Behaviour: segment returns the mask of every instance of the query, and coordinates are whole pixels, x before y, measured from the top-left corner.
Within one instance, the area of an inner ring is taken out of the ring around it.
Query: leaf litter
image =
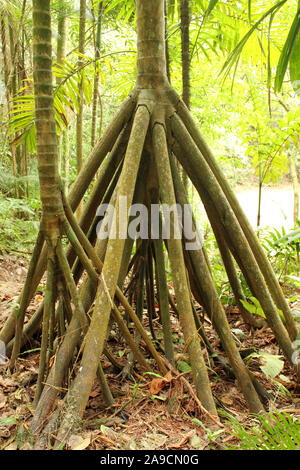
[[[66,448],[74,450],[94,449],[139,450],[180,449],[184,450],[222,448],[228,443],[232,444],[235,439],[226,429],[215,433],[217,437],[213,440],[209,438],[207,418],[202,412],[181,381],[168,372],[165,377],[142,374],[138,367],[134,369],[133,374],[122,381],[116,375],[113,365],[103,356],[102,363],[116,403],[111,407],[107,408],[102,397],[102,393],[96,380],[90,396],[90,401],[85,413],[81,433],[70,436]],[[14,450],[31,448],[28,442],[28,432],[33,413],[33,405],[34,389],[38,371],[39,353],[32,351],[18,359],[16,372],[10,376],[5,366],[0,366],[0,449]],[[268,391],[273,392],[273,399],[268,408],[300,411],[299,387],[285,361],[280,374],[272,379],[263,373],[263,361],[254,357],[248,364],[252,373]],[[227,377],[221,367],[210,362],[210,378],[213,392],[219,408],[228,412],[242,423],[246,423],[250,420],[245,400],[235,381]],[[267,354],[279,355],[273,333],[267,328],[253,332],[241,321],[239,310],[232,306],[227,308],[228,319],[232,328],[237,328],[243,332],[242,350],[260,350]],[[8,315],[12,302],[17,301],[26,273],[26,268],[22,273],[23,278],[17,283],[15,270],[21,267],[14,261],[7,257],[0,261],[0,328]],[[171,319],[178,361],[186,362],[186,356],[178,321],[173,313]],[[115,331],[109,345],[125,367],[128,351],[117,331]],[[210,323],[206,324],[207,337],[219,355],[224,355],[221,344]],[[27,311],[27,322],[43,298],[43,291],[36,294]],[[192,379],[189,369],[186,365],[181,374],[192,384]],[[158,324],[154,321],[157,337],[161,334]],[[26,260],[20,261],[22,267],[26,266]],[[203,350],[204,356],[208,360],[207,352]],[[117,353],[126,350],[123,355]]]

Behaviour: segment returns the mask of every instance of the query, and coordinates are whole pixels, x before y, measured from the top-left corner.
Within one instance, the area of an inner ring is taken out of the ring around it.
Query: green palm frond
[[[290,30],[283,48],[279,59],[276,72],[275,83],[275,91],[280,91],[287,68],[291,57],[292,57],[292,60],[299,62],[299,50],[294,49],[296,42],[296,38],[298,38],[300,34],[300,7],[299,7],[290,29]],[[294,81],[300,79],[300,72],[298,76],[294,75]],[[296,55],[292,56],[293,49]],[[299,45],[299,39],[296,44]]]
[[[220,73],[224,73],[224,79],[226,79],[230,72],[232,68],[240,56],[246,44],[255,31],[256,33],[258,29],[268,17],[274,14],[285,4],[287,0],[281,0],[277,2],[270,8],[261,15],[242,38],[237,45],[229,55],[224,64]]]
[[[59,85],[54,89],[54,102],[55,116],[58,134],[69,125],[68,111],[77,112],[79,108],[80,84],[82,87],[84,103],[90,104],[93,90],[91,81],[86,73],[84,73],[84,65],[79,71],[76,67],[65,59],[63,62],[54,64],[53,69],[54,76],[59,77],[61,81]],[[21,89],[18,94],[13,100],[13,104],[9,124],[9,135],[17,135],[14,142],[17,146],[24,142],[27,150],[34,153],[36,151],[35,138],[35,111],[34,96],[31,92],[32,88],[31,80],[28,80],[29,84]],[[92,62],[88,57],[85,66],[89,65]]]
[[[105,8],[104,13],[105,14],[111,13],[115,10],[117,12],[116,21],[120,21],[125,24],[129,21],[130,18],[135,18],[135,1],[133,0],[104,0],[103,4]]]
[[[236,419],[227,413],[222,412],[222,414],[228,418],[229,425],[232,427],[234,436],[239,439],[240,443],[237,445],[228,447],[231,449],[254,450],[300,450],[300,420],[289,415],[289,414],[281,412],[268,413],[264,416],[255,416],[254,422],[254,426],[246,426],[242,424]]]
[[[248,51],[255,51],[251,44],[251,40],[256,36],[260,48],[264,57],[268,73],[267,80],[270,89],[272,60],[276,64],[275,91],[280,91],[283,81],[285,75],[289,64],[292,71],[293,77],[292,81],[297,84],[300,79],[300,56],[298,51],[300,42],[300,10],[299,5],[295,16],[287,31],[286,41],[282,44],[282,38],[285,31],[284,23],[286,22],[281,20],[288,16],[291,5],[289,5],[289,10],[281,8],[287,4],[287,0],[281,0],[276,2],[270,7],[270,2],[262,0],[255,2],[248,0],[248,20],[250,27],[236,45],[227,58],[221,70],[225,81],[233,67],[235,67],[242,53],[244,53],[248,46]],[[280,21],[276,21],[277,16],[281,17]],[[281,51],[279,56],[277,50]],[[282,10],[286,10],[282,15]]]

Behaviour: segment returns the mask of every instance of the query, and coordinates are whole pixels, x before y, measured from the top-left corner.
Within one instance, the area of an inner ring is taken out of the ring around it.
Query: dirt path
[[[0,255],[0,329],[8,315],[13,303],[17,302],[20,293],[24,282],[27,270],[27,259],[6,254]]]

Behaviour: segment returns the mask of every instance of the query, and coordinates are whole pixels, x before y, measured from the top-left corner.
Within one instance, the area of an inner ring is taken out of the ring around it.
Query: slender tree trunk
[[[190,9],[189,0],[180,0],[180,9],[181,31],[181,47],[182,69],[182,100],[186,105],[189,110],[190,108],[191,85],[190,82],[190,69],[191,65],[190,56],[190,37],[189,33],[190,21]],[[182,169],[182,178],[185,189],[188,191],[188,177],[185,171]]]
[[[182,100],[190,110],[190,92],[191,88],[190,81],[190,42],[189,31],[190,21],[189,0],[180,0],[180,6],[181,28],[181,47],[182,69]]]
[[[55,247],[60,234],[60,218],[64,215],[59,184],[57,142],[56,125],[54,113],[52,78],[51,24],[50,7],[50,0],[33,0],[33,55],[34,77],[35,105],[35,112],[38,164],[40,184],[40,191],[43,209],[42,229],[48,242]]]
[[[6,26],[4,17],[2,12],[0,12],[1,16],[1,37],[2,47],[4,75],[5,88],[6,92],[7,109],[8,119],[10,119],[11,115],[10,90],[9,83],[10,79],[9,62],[8,60],[7,45]],[[12,163],[12,168],[15,181],[15,195],[18,199],[19,195],[17,180],[17,169],[15,151],[15,147],[14,143],[10,139],[9,143],[11,155]]]
[[[102,24],[103,6],[103,2],[99,3],[98,11],[96,32],[95,49],[95,58],[94,81],[93,93],[92,116],[91,142],[92,149],[96,143],[97,133],[97,103],[98,99],[99,77],[99,64],[97,61],[99,60],[101,52],[101,34]]]
[[[296,153],[298,149],[297,148],[295,154],[291,153],[288,155],[289,161],[290,173],[292,181],[294,197],[293,217],[294,225],[296,228],[299,215],[299,184],[297,171],[296,160]],[[299,138],[298,140],[298,144],[300,142]]]
[[[62,63],[66,55],[67,33],[68,18],[67,13],[67,2],[63,0],[60,1],[58,16],[58,22],[57,31],[58,35],[57,40],[57,48],[56,59],[58,63]],[[56,81],[57,85],[61,82],[61,78],[57,76]]]
[[[259,182],[258,195],[258,203],[257,220],[257,229],[259,229],[261,220],[261,208],[262,194],[262,190],[263,184],[260,180]]]
[[[83,97],[82,84],[79,88],[80,95],[79,98],[79,108],[77,116],[76,125],[76,143],[77,165],[77,171],[78,175],[83,165]],[[85,48],[85,38],[86,16],[86,0],[80,0],[80,10],[79,33],[79,42],[78,51],[80,54],[84,54]],[[77,211],[77,216],[80,217],[82,210],[82,205],[81,203]],[[78,67],[82,66],[83,61],[83,57],[79,57],[78,63]],[[81,72],[81,80],[84,80],[84,71]]]
[[[58,33],[57,42],[56,59],[58,63],[62,63],[66,55],[67,33],[68,18],[67,13],[67,1],[61,0],[59,5],[58,20],[57,35]],[[65,182],[64,187],[67,188],[67,182],[65,181],[68,173],[67,168],[68,163],[67,148],[67,134],[68,130],[66,129],[60,133],[59,138],[58,144],[59,166],[60,172]],[[58,86],[62,79],[61,77],[56,77],[56,83]]]
[[[171,83],[170,64],[170,60],[169,45],[167,28],[168,24],[168,0],[164,0],[164,4],[165,24],[165,41],[166,59],[167,75],[169,82],[170,83]]]
[[[13,26],[10,23],[8,29],[9,30],[10,46],[10,59],[11,67],[9,79],[9,86],[11,90],[13,100],[16,97],[19,85],[18,80],[19,54],[18,53],[19,48],[17,47],[18,41],[14,36]],[[16,183],[18,188],[18,195],[20,198],[24,197],[25,191],[24,185],[23,181],[19,180],[20,177],[24,176],[24,155],[22,152],[22,147],[18,146],[15,149],[16,174],[19,181]],[[17,134],[14,134],[13,139],[14,140],[18,137]]]

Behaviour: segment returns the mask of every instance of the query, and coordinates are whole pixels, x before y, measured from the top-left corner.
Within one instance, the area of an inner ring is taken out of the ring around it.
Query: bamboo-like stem
[[[15,314],[16,315],[15,330],[14,344],[11,356],[9,365],[10,369],[14,369],[15,362],[20,352],[24,321],[25,317],[26,309],[28,302],[28,294],[30,290],[30,286],[31,282],[36,266],[36,262],[39,256],[42,247],[44,242],[44,235],[40,230],[36,242],[31,260],[29,266],[27,274],[26,279],[21,297],[21,303],[18,309]]]
[[[252,326],[256,328],[261,328],[264,324],[264,320],[258,320],[249,312],[245,309],[241,301],[242,300],[246,300],[239,280],[232,256],[221,233],[218,232],[217,225],[215,225],[213,229],[223,262],[228,278],[230,284],[237,304],[241,313],[242,317],[247,324]]]
[[[57,63],[62,64],[66,56],[67,34],[68,15],[67,14],[67,2],[62,0],[59,3],[57,31],[57,40],[56,59]],[[66,159],[66,139],[68,130],[66,129],[60,133],[58,140],[58,153],[59,155],[58,162],[60,173],[63,177],[67,176],[65,165]],[[56,84],[59,85],[63,79],[57,75],[56,80]]]
[[[112,406],[115,402],[112,394],[110,389],[105,375],[102,366],[100,362],[99,363],[97,370],[97,377],[101,387],[103,395],[104,400],[107,406]]]
[[[103,2],[99,2],[98,9],[96,33],[95,50],[95,56],[94,79],[93,89],[92,112],[92,116],[91,139],[91,143],[92,149],[96,143],[97,115],[97,103],[99,83],[99,66],[97,62],[100,58],[101,46],[101,30],[102,24],[103,6]]]
[[[137,24],[137,34],[138,38],[137,43],[138,47],[137,68],[137,87],[141,89],[147,89],[168,88],[169,84],[166,71],[165,33],[164,2],[160,0],[149,0],[146,2],[142,0],[136,0]]]
[[[261,412],[263,408],[252,384],[247,370],[242,360],[235,344],[232,338],[230,328],[224,310],[217,293],[205,258],[202,249],[188,251],[187,255],[189,256],[197,283],[197,287],[200,291],[201,300],[206,311],[212,321],[230,361],[242,391],[247,401],[250,411],[256,413]],[[176,185],[177,202],[183,207],[187,202],[184,188],[177,172],[176,165],[172,161],[172,168],[173,178]]]
[[[127,197],[127,210],[132,202],[137,173],[146,135],[148,128],[150,117],[148,109],[144,106],[141,106],[137,109],[120,179],[120,183],[117,194],[116,211],[116,216],[112,228],[116,228],[116,239],[110,238],[101,275],[99,288],[96,297],[95,306],[89,329],[86,336],[80,371],[76,377],[66,397],[66,401],[72,403],[72,412],[81,416],[86,406],[92,385],[96,372],[98,359],[103,350],[104,343],[111,310],[113,304],[112,300],[115,294],[120,270],[123,251],[124,249],[125,239],[119,237],[118,231],[119,227],[118,220],[120,208],[120,199],[123,195]],[[66,430],[67,423],[64,419],[59,436],[64,438]]]
[[[164,375],[167,371],[163,364],[161,359],[154,347],[149,337],[143,327],[139,319],[126,298],[123,294],[119,287],[117,287],[116,292],[116,296],[123,306],[126,312],[129,316],[135,325],[141,336],[145,342],[148,349],[150,353],[157,363],[160,370]],[[66,214],[67,218],[75,233],[81,245],[84,249],[91,260],[96,269],[100,272],[102,272],[103,264],[95,250],[88,240],[85,236],[78,224],[70,207],[65,199],[64,201]]]
[[[49,248],[48,260],[47,267],[47,279],[45,297],[44,305],[43,322],[43,329],[42,336],[38,378],[36,388],[34,400],[34,406],[38,403],[43,387],[43,381],[44,381],[47,364],[46,363],[47,353],[49,342],[49,329],[50,319],[52,312],[53,308],[53,292],[54,282],[53,284],[54,277],[55,259],[55,255],[54,250]]]
[[[187,349],[189,354],[197,395],[204,407],[213,415],[217,415],[216,409],[210,386],[209,380],[205,363],[203,357],[201,347],[194,320],[190,300],[182,249],[181,240],[175,238],[174,233],[178,233],[179,229],[178,217],[176,213],[172,222],[174,232],[168,242],[168,249],[176,298]],[[153,147],[159,180],[160,194],[162,202],[172,207],[176,204],[168,153],[165,130],[162,124],[155,123],[152,131],[153,139]]]
[[[81,300],[79,297],[75,283],[66,257],[64,252],[63,247],[61,242],[59,242],[57,248],[57,256],[59,263],[64,279],[69,291],[71,298],[75,308],[74,314],[79,318],[81,327],[84,332],[87,325],[86,315],[85,317],[85,311]]]
[[[43,210],[43,214],[41,224],[41,230],[44,232],[45,238],[54,248],[60,235],[60,223],[64,218],[64,214],[61,202],[57,160],[57,140],[55,124],[52,81],[51,32],[50,4],[48,0],[39,1],[33,0],[33,53],[34,75],[35,103],[35,120],[37,136],[37,146],[40,188]],[[33,294],[33,288],[32,286],[30,294],[23,292],[20,302],[25,310]],[[11,328],[14,324],[14,320],[11,316],[5,326],[6,340],[10,338]],[[34,286],[36,279],[41,272],[38,265],[36,266],[31,285]],[[44,257],[43,264],[45,269],[46,255]],[[26,302],[21,300],[26,295]]]
[[[149,371],[150,369],[144,357],[137,347],[122,317],[115,304],[112,304],[112,313],[125,339],[129,345],[133,352],[137,360],[145,370]],[[92,282],[97,284],[98,276],[93,266],[88,257],[85,253],[83,248],[72,229],[73,228],[66,226],[66,233],[83,265]],[[72,217],[72,219],[73,225],[75,221]]]
[[[234,193],[220,168],[218,163],[210,149],[206,143],[200,131],[197,127],[189,111],[174,91],[172,91],[174,104],[176,103],[177,112],[185,125],[188,131],[210,168],[223,191],[246,237],[272,296],[277,305],[282,311],[286,319],[286,326],[292,341],[297,335],[297,329],[289,307],[272,267],[262,247],[259,242],[253,229],[240,205],[239,201]]]
[[[80,73],[80,80],[78,88],[78,107],[76,119],[76,161],[77,175],[81,171],[83,164],[83,112],[84,108],[83,93],[83,82],[85,79],[85,70],[83,69]],[[86,18],[86,0],[80,0],[79,19],[79,30],[78,51],[79,55],[77,64],[80,71],[83,63],[83,55],[85,51],[85,40]],[[79,219],[83,209],[83,201],[82,199],[77,209],[77,215]]]
[[[159,301],[160,315],[163,329],[164,341],[164,345],[166,356],[169,362],[174,366],[174,351],[172,333],[170,317],[169,307],[168,290],[167,283],[164,260],[163,245],[162,237],[160,232],[159,239],[153,241],[154,245],[155,255],[155,259],[157,270],[157,277],[158,289]]]
[[[64,217],[60,194],[59,185],[57,143],[56,125],[54,113],[53,94],[51,36],[51,22],[49,0],[43,0],[42,3],[38,0],[33,0],[33,54],[34,76],[35,106],[35,118],[37,138],[38,170],[39,168],[40,192],[43,209],[43,215],[41,226],[45,233],[45,237],[55,243],[60,234],[59,228],[60,220]]]

